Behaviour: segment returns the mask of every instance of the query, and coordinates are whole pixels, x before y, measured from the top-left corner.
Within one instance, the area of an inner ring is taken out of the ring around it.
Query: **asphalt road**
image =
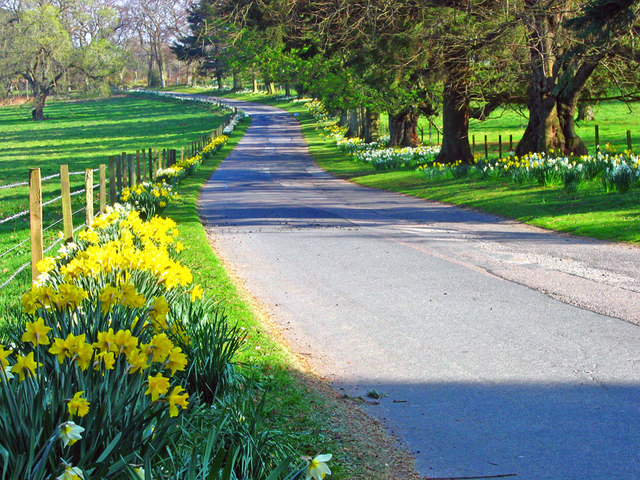
[[[295,119],[277,108],[238,102],[254,121],[244,138],[207,183],[200,199],[201,214],[220,252],[251,292],[264,304],[295,350],[309,357],[311,364],[345,395],[365,398],[364,409],[382,420],[416,458],[419,472],[430,477],[462,477],[516,474],[519,479],[640,479],[640,249],[554,234],[489,215],[357,186],[331,177],[314,165]]]

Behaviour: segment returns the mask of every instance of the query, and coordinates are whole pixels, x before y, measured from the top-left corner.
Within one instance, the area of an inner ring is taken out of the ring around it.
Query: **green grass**
[[[576,193],[567,193],[560,187],[541,187],[529,184],[520,186],[507,180],[498,182],[470,177],[453,180],[427,180],[420,172],[412,171],[379,172],[367,164],[354,161],[322,135],[322,131],[302,104],[293,102],[277,102],[271,97],[253,95],[232,96],[246,100],[275,105],[297,114],[312,156],[323,169],[336,176],[370,187],[389,190],[418,197],[464,206],[518,220],[548,229],[608,240],[640,244],[640,191],[634,188],[625,194],[604,193],[599,181],[582,183]],[[602,132],[611,132],[610,136],[618,138],[626,144],[626,129],[640,122],[638,114],[626,117],[629,108],[623,104],[606,104],[596,110],[597,122],[600,126],[600,139],[608,138]],[[517,125],[514,112],[486,120],[482,125],[485,130],[507,133]]]
[[[185,104],[179,101],[122,97],[74,102],[50,101],[45,110],[47,121],[36,123],[30,120],[30,105],[0,107],[0,186],[28,180],[29,168],[40,167],[43,176],[58,173],[60,164],[68,164],[71,171],[81,171],[87,168],[96,168],[101,163],[108,163],[108,156],[124,152],[133,153],[138,149],[159,148],[179,148],[213,130],[221,123],[224,112],[203,104]],[[29,208],[27,186],[0,190],[0,219]],[[28,217],[0,225],[0,254],[30,236]],[[0,258],[0,284],[6,280],[17,267],[29,260],[29,243]],[[16,303],[16,295],[29,281],[30,273],[28,269],[0,295],[0,310],[3,303]],[[43,209],[43,219],[45,227],[61,217],[61,209],[57,203]],[[43,182],[43,201],[59,196],[59,179]],[[83,175],[71,176],[73,191],[82,189],[84,184]],[[57,226],[45,232],[45,245],[50,245],[61,226]],[[83,205],[83,195],[74,196],[74,212]],[[79,214],[74,220],[77,226],[83,221]]]

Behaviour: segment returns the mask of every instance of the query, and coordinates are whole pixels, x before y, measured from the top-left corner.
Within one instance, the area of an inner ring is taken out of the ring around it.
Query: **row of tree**
[[[65,88],[88,89],[107,85],[106,79],[113,85],[121,83],[129,71],[137,81],[138,71],[146,72],[146,84],[165,86],[168,67],[174,57],[169,47],[178,38],[187,32],[187,0],[129,0],[122,2],[115,0],[0,0],[0,94],[7,94],[25,81],[34,99],[33,119],[40,120],[44,118],[44,106],[48,96]]]
[[[349,133],[374,141],[378,133],[380,114],[389,114],[391,145],[412,146],[418,144],[417,126],[420,115],[430,119],[442,112],[443,143],[439,162],[473,162],[468,133],[469,118],[484,118],[501,104],[528,108],[528,123],[516,153],[553,150],[577,154],[586,154],[586,147],[575,131],[576,107],[607,98],[636,99],[638,79],[637,22],[640,0],[204,0],[189,7],[188,22],[191,31],[173,46],[178,56],[221,80],[224,75],[233,75],[235,88],[240,88],[242,73],[255,79],[259,76],[270,87],[275,81],[322,99],[328,108],[340,116],[342,125],[349,127]]]

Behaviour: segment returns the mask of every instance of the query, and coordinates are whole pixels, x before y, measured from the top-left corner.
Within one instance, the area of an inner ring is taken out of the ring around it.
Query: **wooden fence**
[[[173,166],[180,160],[195,156],[214,138],[221,135],[236,111],[235,107],[230,114],[226,116],[221,126],[211,133],[198,138],[185,147],[178,149],[142,149],[132,153],[125,152],[108,157],[108,164],[100,164],[97,169],[85,169],[84,174],[84,189],[71,192],[69,165],[61,165],[59,173],[42,178],[40,168],[29,168],[29,209],[1,220],[0,224],[28,214],[30,226],[30,240],[31,250],[30,262],[21,266],[1,287],[6,285],[30,264],[32,281],[38,277],[37,264],[55,244],[44,250],[43,231],[58,223],[62,222],[62,237],[59,241],[69,242],[73,240],[73,231],[92,224],[94,216],[94,193],[97,189],[98,213],[104,213],[108,204],[113,205],[118,201],[124,188],[130,188],[146,181],[153,181],[160,170]],[[62,219],[43,229],[43,206],[61,201]],[[60,195],[54,199],[43,202],[42,195],[42,181],[60,178]],[[84,194],[84,206],[75,212],[72,211],[72,196]],[[85,217],[83,224],[74,229],[72,216],[84,210]],[[23,185],[27,182],[19,182],[16,186]],[[82,172],[73,172],[73,174],[82,174]],[[94,181],[94,173],[98,174]],[[12,184],[3,187],[10,188]]]

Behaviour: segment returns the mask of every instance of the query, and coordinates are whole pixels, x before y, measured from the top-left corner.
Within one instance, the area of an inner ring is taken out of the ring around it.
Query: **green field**
[[[70,171],[81,171],[87,168],[97,168],[100,163],[108,163],[108,156],[124,152],[133,153],[138,149],[161,148],[179,148],[215,129],[221,122],[225,112],[208,105],[182,102],[171,100],[147,99],[120,96],[111,98],[86,101],[59,102],[53,101],[44,109],[48,119],[37,124],[30,120],[30,105],[0,107],[0,186],[28,180],[29,168],[40,167],[43,176],[58,173],[60,164],[68,164]],[[28,215],[0,225],[0,286],[21,265],[29,260],[29,247],[28,243],[4,255],[7,250],[29,237]],[[0,220],[14,214],[28,209],[28,187],[0,188]],[[29,279],[28,269],[0,295],[0,306],[5,301],[16,302],[15,292],[20,291]],[[44,228],[61,217],[59,201],[43,209]],[[60,187],[58,178],[43,183],[43,201],[59,196]],[[84,175],[71,176],[72,192],[84,188]],[[61,227],[57,225],[45,232],[45,246],[51,244]],[[76,212],[84,203],[83,195],[73,196],[73,208]],[[73,217],[75,226],[82,224],[83,216],[79,214]]]

